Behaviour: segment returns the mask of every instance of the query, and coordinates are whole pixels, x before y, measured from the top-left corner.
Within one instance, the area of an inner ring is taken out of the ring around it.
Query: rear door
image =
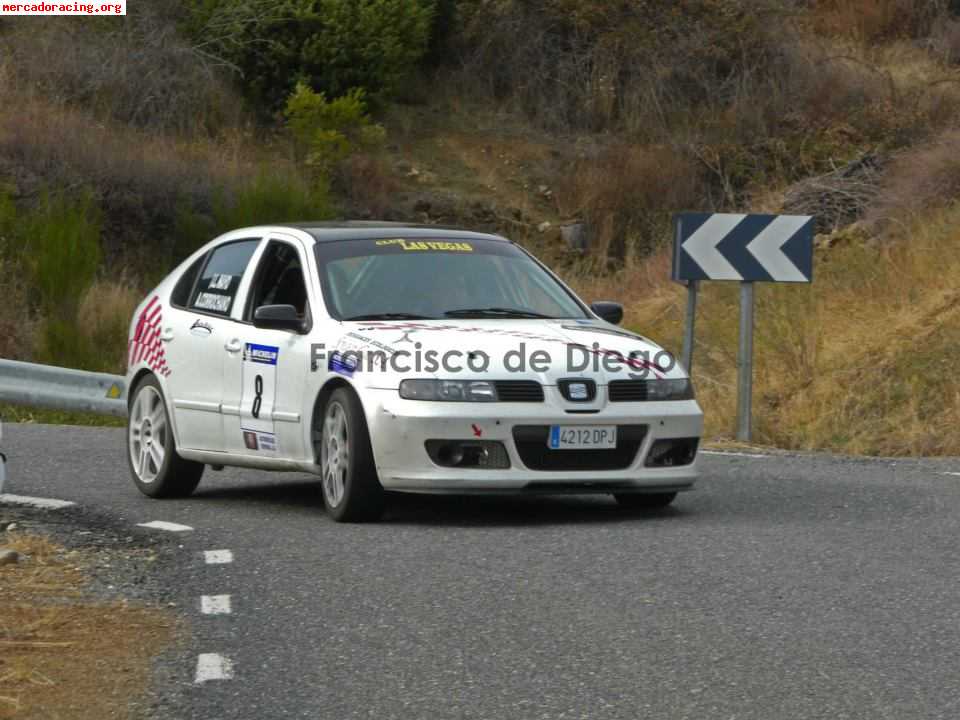
[[[241,353],[242,347],[230,345],[236,322],[233,318],[238,291],[251,259],[261,241],[258,237],[225,242],[206,253],[193,273],[192,285],[187,293],[178,284],[171,298],[171,310],[164,315],[161,339],[164,343],[170,372],[167,378],[180,448],[218,452],[224,451],[224,435],[222,410],[224,366],[228,355]]]

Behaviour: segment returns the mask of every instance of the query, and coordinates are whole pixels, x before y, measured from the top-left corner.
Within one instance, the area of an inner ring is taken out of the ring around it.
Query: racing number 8
[[[255,379],[255,396],[251,412],[254,419],[259,419],[262,404],[263,384],[263,379],[261,375],[257,375]]]

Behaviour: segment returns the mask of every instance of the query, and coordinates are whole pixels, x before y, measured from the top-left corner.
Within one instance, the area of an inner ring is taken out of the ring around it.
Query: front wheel
[[[324,410],[321,438],[320,459],[323,496],[328,512],[333,519],[339,522],[360,522],[378,520],[382,514],[385,502],[383,489],[378,479],[368,432],[361,403],[353,392],[344,387],[333,392]]]
[[[204,468],[203,464],[185,460],[177,453],[167,410],[161,388],[155,378],[149,377],[136,387],[130,409],[128,424],[128,462],[135,485],[145,495],[155,498],[172,498],[189,496],[199,484]]]
[[[653,510],[665,508],[671,504],[676,498],[678,493],[674,492],[668,493],[658,493],[614,494],[615,499],[620,506],[628,509],[641,510]]]

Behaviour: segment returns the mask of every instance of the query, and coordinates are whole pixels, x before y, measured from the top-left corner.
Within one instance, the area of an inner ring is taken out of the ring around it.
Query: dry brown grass
[[[818,256],[812,286],[759,286],[757,291],[754,413],[757,442],[790,449],[820,449],[871,455],[960,455],[960,436],[943,430],[960,424],[960,382],[951,367],[960,350],[960,294],[954,281],[960,271],[960,207],[954,207],[912,224],[899,241],[876,246],[850,241]],[[694,371],[699,399],[706,413],[708,437],[717,440],[730,439],[735,425],[737,326],[737,287],[729,283],[704,283],[701,297]],[[679,352],[686,291],[669,281],[670,253],[666,248],[643,265],[608,279],[573,278],[578,288],[588,298],[622,299],[628,308],[625,324]]]
[[[167,613],[156,609],[132,606],[122,602],[103,603],[87,598],[82,590],[85,582],[83,568],[88,559],[81,551],[67,551],[47,538],[8,532],[2,544],[22,554],[21,563],[0,567],[0,718],[13,720],[44,719],[95,720],[132,717],[137,697],[149,682],[150,661],[172,641],[175,625]]]
[[[102,349],[116,348],[120,355],[111,365],[122,371],[125,361],[125,342],[134,310],[142,299],[142,293],[130,284],[107,280],[99,280],[84,295],[79,305],[77,325],[85,336],[89,338]]]
[[[18,82],[9,61],[0,60],[0,89],[6,101],[0,109],[0,178],[12,185],[15,197],[28,204],[44,190],[60,190],[69,197],[90,189],[104,214],[103,246],[108,258],[122,253],[125,259],[140,259],[141,254],[154,258],[174,244],[171,231],[178,211],[183,207],[209,209],[217,192],[232,191],[253,177],[264,160],[272,157],[281,168],[284,157],[274,157],[269,146],[254,141],[251,132],[241,127],[225,129],[215,137],[199,135],[191,138],[159,132],[99,117],[96,113],[53,98]],[[148,247],[143,238],[148,231],[153,238]]]
[[[344,194],[351,208],[355,208],[358,215],[374,218],[381,218],[390,210],[394,194],[398,188],[398,183],[391,173],[383,157],[366,154],[355,154],[344,161],[338,169],[337,178],[338,189]]]
[[[6,18],[0,40],[0,57],[5,58],[18,88],[31,88],[53,103],[91,110],[99,120],[188,135],[215,135],[225,128],[240,124],[244,113],[242,101],[233,87],[231,74],[218,62],[184,39],[178,31],[176,5],[165,0],[145,1],[130,7],[127,17],[104,23],[90,23],[78,18],[48,18],[40,24],[32,18]]]
[[[932,142],[904,151],[896,157],[885,174],[883,186],[869,212],[869,219],[896,231],[906,221],[920,213],[957,201],[960,197],[960,130],[948,130]]]
[[[938,22],[943,21],[946,17],[947,2],[943,0],[819,0],[813,8],[812,17],[813,24],[817,31],[826,34],[851,37],[859,41],[870,43],[902,37],[919,37],[928,35]]]
[[[662,237],[672,212],[693,207],[702,195],[703,187],[700,170],[693,161],[667,147],[660,146],[648,147],[625,143],[617,143],[603,149],[598,156],[582,159],[564,175],[556,197],[562,215],[586,221],[593,231],[593,250],[607,257],[623,261],[631,251],[642,252],[656,244]]]
[[[951,18],[937,25],[931,36],[930,49],[947,64],[960,64],[960,20]]]

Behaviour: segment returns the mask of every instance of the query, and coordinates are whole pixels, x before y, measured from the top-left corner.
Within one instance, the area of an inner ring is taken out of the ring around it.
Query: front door
[[[307,332],[311,319],[304,248],[298,240],[291,238],[274,238],[269,241],[261,256],[245,303],[244,322],[236,325],[231,340],[243,349],[239,356],[229,359],[224,374],[225,441],[228,452],[265,458],[304,459],[308,452],[304,445],[302,427],[310,418],[303,418],[304,392],[310,358],[310,345]],[[303,332],[255,328],[252,321],[255,310],[263,305],[293,305],[304,324]]]

